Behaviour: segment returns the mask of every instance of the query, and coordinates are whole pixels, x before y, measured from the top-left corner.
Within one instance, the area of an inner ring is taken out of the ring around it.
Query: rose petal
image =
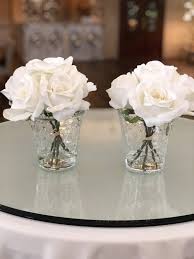
[[[177,107],[172,110],[167,110],[169,111],[159,113],[158,115],[153,117],[151,116],[146,118],[145,116],[144,118],[145,122],[148,127],[157,126],[159,126],[165,123],[169,123],[170,122],[176,118],[180,117],[181,116],[186,113],[189,107],[189,103],[187,101],[177,104]]]
[[[1,92],[6,98],[10,99],[11,97],[9,91],[7,89],[3,89]]]
[[[33,113],[29,112],[28,112],[24,110],[19,110],[9,109],[5,109],[3,112],[4,119],[5,117],[7,120],[14,121],[24,120],[28,119],[31,115]]]
[[[68,118],[69,117],[73,116],[74,115],[76,111],[72,109],[66,109],[61,111],[55,112],[53,113],[53,117],[57,120],[61,122]]]
[[[44,103],[42,99],[40,99],[31,117],[32,121],[33,120],[36,118],[38,118],[43,111],[44,109]]]
[[[97,89],[96,85],[93,83],[92,82],[88,82],[87,84],[87,88],[89,92],[94,91],[98,90]]]
[[[72,103],[63,103],[55,106],[49,107],[48,106],[47,111],[48,111],[52,113],[63,110],[66,108],[70,108],[68,107],[72,105]]]
[[[89,102],[82,100],[81,105],[79,109],[79,110],[86,111],[84,110],[89,110],[90,104]]]

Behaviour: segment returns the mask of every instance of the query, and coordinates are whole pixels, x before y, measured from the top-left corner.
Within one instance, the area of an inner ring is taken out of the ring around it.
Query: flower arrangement
[[[92,83],[88,81],[87,77],[77,70],[76,66],[72,65],[73,61],[72,57],[65,59],[59,57],[57,58],[47,58],[43,60],[35,59],[30,61],[24,66],[18,68],[6,83],[5,88],[2,92],[10,101],[11,107],[12,108],[4,110],[3,114],[5,118],[12,121],[25,120],[30,118],[33,120],[38,117],[44,112],[47,115],[52,115],[57,121],[61,121],[81,110],[87,110],[89,107],[89,103],[83,100],[87,96],[89,92],[96,90],[96,86]]]
[[[133,153],[129,164],[131,166],[136,163],[138,159],[142,156],[142,165],[144,172],[148,166],[146,162],[149,156],[148,152],[150,152],[150,158],[154,164],[155,169],[159,168],[160,161],[159,157],[159,153],[155,147],[152,138],[155,133],[159,132],[159,127],[163,125],[167,125],[165,129],[166,135],[168,135],[169,129],[169,123],[178,117],[186,114],[193,115],[194,105],[194,79],[186,75],[181,75],[177,72],[177,68],[173,66],[168,66],[158,61],[152,61],[145,64],[139,65],[132,73],[128,73],[120,76],[113,81],[110,89],[107,90],[108,94],[111,99],[110,104],[113,108],[118,109],[127,123],[133,124],[141,122],[144,126],[145,130],[145,138],[142,144],[137,151]],[[131,113],[135,114],[130,117]]]
[[[110,104],[114,109],[133,109],[138,118],[139,119],[143,119],[148,127],[155,126],[170,122],[181,115],[187,114],[191,115],[194,108],[194,79],[186,75],[181,75],[177,72],[177,68],[173,66],[167,66],[158,61],[151,61],[146,64],[140,65],[131,73],[127,73],[126,75],[121,75],[112,82],[112,86],[107,91],[111,99]]]
[[[64,142],[62,134],[62,124],[76,114],[89,109],[90,104],[83,99],[92,91],[96,91],[96,87],[93,83],[89,82],[86,76],[78,71],[75,65],[73,65],[73,58],[71,57],[65,59],[61,57],[57,58],[47,58],[43,60],[35,59],[30,61],[24,66],[17,68],[6,84],[5,88],[2,92],[10,101],[11,108],[3,110],[3,114],[5,118],[11,121],[27,120],[31,118],[32,122],[42,118],[46,121],[49,121],[52,131],[48,136],[52,135],[53,139],[50,149],[49,157],[45,159],[44,163],[46,168],[58,169],[61,165],[60,153],[62,149],[66,157],[70,157],[74,155]],[[77,128],[79,123],[79,113],[77,116]],[[40,155],[41,159],[45,155]],[[70,126],[73,126],[72,121]],[[45,146],[43,150],[46,150]]]

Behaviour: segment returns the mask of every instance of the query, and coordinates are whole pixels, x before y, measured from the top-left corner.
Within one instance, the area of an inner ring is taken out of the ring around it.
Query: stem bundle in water
[[[119,109],[120,120],[123,132],[122,132],[125,138],[126,146],[126,152],[125,163],[128,170],[132,172],[142,172],[146,173],[159,172],[163,169],[164,165],[168,141],[168,137],[170,129],[170,124],[166,123],[162,125],[160,125],[149,127],[145,123],[144,119],[135,114],[135,112],[129,108]]]
[[[145,156],[143,157],[142,168],[140,168],[144,171],[151,170],[149,169],[156,170],[159,168],[159,163],[158,165],[156,157],[160,159],[158,154],[156,150],[153,145],[152,141],[152,137],[155,132],[155,127],[147,127],[147,126],[143,120],[143,122],[146,133],[146,138],[143,142],[142,146],[133,154],[134,159],[130,162],[130,166],[134,166],[133,165],[141,155]],[[147,163],[149,152],[151,152],[151,154],[153,162],[151,163]]]
[[[49,161],[47,161],[47,165],[45,165],[49,168],[57,169],[60,168],[61,159],[60,158],[60,146],[66,152],[68,153],[66,154],[71,154],[70,150],[68,149],[63,141],[63,140],[60,134],[60,122],[59,122],[55,119],[51,118],[49,121],[52,127],[53,131],[53,135],[55,136],[51,146],[51,155],[49,159]],[[48,118],[52,116],[49,113],[45,112],[45,116],[49,117]]]

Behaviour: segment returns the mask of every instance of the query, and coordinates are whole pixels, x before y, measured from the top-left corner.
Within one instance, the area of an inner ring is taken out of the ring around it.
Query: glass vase
[[[128,112],[128,110],[119,110],[119,114],[121,123],[122,131],[126,148],[126,154],[125,161],[127,169],[132,172],[143,173],[148,173],[159,172],[163,170],[164,166],[167,149],[169,133],[171,128],[171,124],[167,123],[160,126],[147,127],[143,119],[140,118],[131,112]]]
[[[40,167],[49,171],[62,171],[69,168],[73,167],[76,163],[79,136],[80,134],[80,129],[83,113],[84,112],[77,112],[72,116],[61,122],[59,122],[51,116],[46,116],[44,114],[37,118],[31,124],[33,132],[33,140],[36,151],[37,150],[38,161]]]

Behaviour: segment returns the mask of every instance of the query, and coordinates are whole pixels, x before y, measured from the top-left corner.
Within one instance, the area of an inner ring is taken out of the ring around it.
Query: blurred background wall
[[[119,34],[120,18],[120,14],[119,9],[120,11],[120,5],[119,7],[120,1],[118,0],[105,0],[107,1],[103,1],[104,15],[104,24],[106,24],[105,31],[104,30],[105,40],[105,46],[104,51],[106,59],[107,58],[116,58],[118,57],[119,45]]]
[[[163,52],[163,57],[166,58],[184,58],[185,54],[184,50],[186,45],[187,45],[190,38],[190,32],[189,25],[185,24],[185,23],[182,19],[184,10],[183,8],[185,0],[167,0],[166,3],[165,13],[164,26],[164,31]]]
[[[186,26],[182,19],[183,13],[183,8],[184,0],[167,0],[165,10],[164,29],[163,52],[163,56],[166,58],[171,58],[184,57],[184,48],[187,43],[188,45],[189,35],[189,31],[188,26]],[[104,52],[106,58],[116,58],[118,55],[119,41],[118,34],[119,36],[120,8],[120,0],[107,0],[102,2],[102,6],[104,10],[104,23],[106,24],[105,29],[105,39]],[[23,0],[6,0],[0,1],[0,25],[14,24],[21,24],[25,21],[22,5]],[[78,2],[77,0],[73,0],[63,4],[64,7],[68,7],[69,13],[66,14],[67,17],[76,17],[75,7]],[[0,31],[0,40],[7,38],[6,30],[2,28]]]
[[[193,75],[194,53],[194,33],[193,18],[186,14],[187,24],[183,19],[185,12],[185,3],[189,1],[193,8],[191,11],[194,15],[194,0],[188,0],[80,0],[0,0],[0,88],[3,89],[6,81],[13,72],[15,68],[24,64],[30,59],[35,58],[43,58],[47,56],[61,56],[66,57],[70,55],[74,56],[75,64],[79,66],[79,70],[87,75],[90,80],[95,82],[98,86],[98,92],[91,94],[90,101],[93,107],[108,107],[108,97],[105,91],[110,85],[112,80],[119,75],[133,69],[136,65],[149,60],[156,59],[162,60],[167,64],[173,64],[177,65],[180,71]],[[0,94],[1,111],[7,104],[6,100]]]

